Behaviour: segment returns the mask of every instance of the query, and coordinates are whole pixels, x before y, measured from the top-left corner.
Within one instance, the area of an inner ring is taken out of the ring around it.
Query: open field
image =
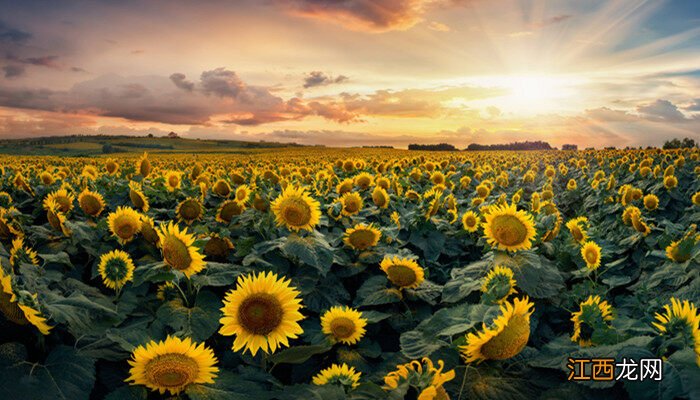
[[[700,236],[695,225],[700,219],[700,153],[699,149],[562,152],[424,152],[387,149],[254,148],[240,142],[112,138],[108,144],[131,152],[102,155],[104,143],[97,140],[42,144],[33,154],[47,152],[55,157],[0,155],[0,281],[0,398],[131,399],[164,398],[174,395],[194,399],[371,399],[684,398],[700,398]],[[569,381],[568,357],[629,359],[662,358],[663,381]],[[101,155],[97,157],[66,157],[73,154]]]

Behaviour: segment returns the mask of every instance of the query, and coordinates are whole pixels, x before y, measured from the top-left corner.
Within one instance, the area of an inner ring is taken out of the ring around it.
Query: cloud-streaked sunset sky
[[[700,1],[584,0],[403,0],[71,1],[0,0],[0,138],[77,134],[161,134],[174,131],[185,137],[279,141],[340,146],[449,142],[462,148],[470,143],[497,143],[521,140],[545,140],[556,146],[571,142],[583,147],[659,145],[672,136],[700,138]]]

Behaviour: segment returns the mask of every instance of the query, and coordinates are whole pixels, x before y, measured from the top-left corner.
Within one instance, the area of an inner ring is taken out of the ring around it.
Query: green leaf
[[[268,397],[266,392],[256,383],[240,379],[239,376],[229,371],[221,369],[213,384],[197,384],[189,385],[185,391],[191,400],[240,400],[263,399]]]
[[[148,398],[148,394],[147,389],[143,386],[136,386],[126,385],[128,386],[123,386],[113,391],[106,396],[104,400],[145,400]]]
[[[289,364],[299,364],[304,362],[315,355],[327,352],[332,347],[328,342],[323,344],[315,345],[304,345],[291,347],[276,353],[269,357],[268,360],[274,364],[286,363]]]
[[[175,274],[170,270],[166,269],[164,262],[157,262],[136,267],[133,273],[133,286],[138,286],[147,282],[160,282],[171,281],[175,278]]]
[[[329,271],[334,259],[333,249],[321,235],[312,235],[303,238],[296,234],[291,234],[281,248],[283,252],[288,258],[298,260],[305,264],[316,268],[324,277]]]
[[[205,270],[198,274],[194,275],[191,279],[194,285],[198,287],[212,286],[214,287],[231,286],[235,285],[237,276],[250,271],[250,268],[245,268],[239,265],[211,262],[207,262]]]
[[[53,254],[38,254],[39,257],[43,259],[46,265],[51,263],[69,266],[69,267],[73,268],[73,264],[71,260],[69,255],[65,252],[61,251]]]
[[[215,332],[219,324],[221,301],[218,297],[209,291],[204,290],[199,292],[193,306],[189,307],[185,306],[180,299],[175,299],[164,304],[157,312],[158,319],[168,326],[176,330],[178,336],[192,337],[196,341],[205,341]]]

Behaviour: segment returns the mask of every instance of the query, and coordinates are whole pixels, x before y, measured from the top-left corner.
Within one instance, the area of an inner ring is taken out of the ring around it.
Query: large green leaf
[[[175,330],[178,336],[189,337],[196,341],[203,341],[208,339],[216,330],[219,324],[221,301],[217,296],[207,290],[201,290],[197,296],[194,305],[190,307],[184,305],[180,299],[175,299],[164,304],[157,312],[158,319]]]

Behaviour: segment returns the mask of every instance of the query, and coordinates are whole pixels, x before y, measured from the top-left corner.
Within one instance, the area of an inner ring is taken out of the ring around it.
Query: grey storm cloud
[[[25,42],[32,38],[32,34],[9,26],[1,20],[0,23],[0,41],[9,42],[20,44]]]
[[[25,73],[25,69],[22,65],[18,65],[10,64],[11,65],[6,65],[2,67],[3,73],[4,71],[4,77],[7,78],[13,78],[21,76]]]
[[[216,69],[202,72],[200,79],[202,90],[205,94],[209,95],[213,94],[222,97],[226,97],[237,98],[245,89],[245,85],[243,82],[234,71],[227,70],[224,68],[216,68]]]
[[[332,77],[320,71],[311,71],[304,79],[303,88],[309,88],[318,86],[322,86],[346,82],[349,78],[343,75],[339,75],[336,77]]]
[[[186,79],[186,75],[181,73],[174,73],[170,76],[170,80],[174,83],[176,87],[190,92],[194,90],[194,83]]]
[[[638,106],[637,111],[645,118],[654,121],[668,121],[677,122],[686,120],[686,117],[681,113],[676,105],[667,100],[662,99],[658,99],[652,103]]]

